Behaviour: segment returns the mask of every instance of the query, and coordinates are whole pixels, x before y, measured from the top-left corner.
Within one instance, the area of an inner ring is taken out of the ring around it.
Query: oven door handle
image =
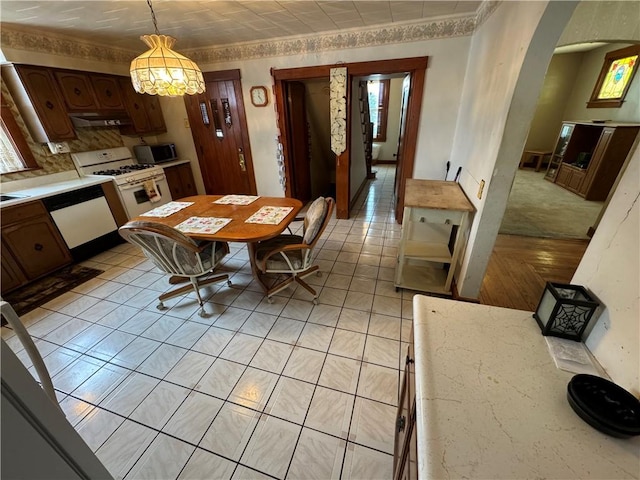
[[[137,188],[143,185],[147,181],[153,180],[159,182],[165,180],[165,175],[155,175],[157,176],[148,177],[143,179],[137,180],[134,182],[129,183],[125,183],[118,185],[118,188],[122,190],[127,190]]]

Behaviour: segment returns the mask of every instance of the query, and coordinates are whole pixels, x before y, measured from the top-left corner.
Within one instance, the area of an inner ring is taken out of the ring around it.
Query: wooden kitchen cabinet
[[[61,70],[55,69],[54,75],[59,85],[67,107],[67,111],[72,113],[76,112],[125,111],[125,106],[118,82],[118,77],[71,70]]]
[[[2,209],[2,259],[3,263],[2,276],[2,293],[18,287],[30,281],[52,272],[72,262],[71,254],[41,201],[31,202]],[[5,285],[5,276],[8,283]],[[5,259],[7,263],[5,270]]]
[[[56,141],[64,141],[77,138],[71,121],[67,113],[65,104],[52,71],[48,68],[24,65],[16,65],[3,67],[3,77],[11,83],[14,100],[19,104],[24,103],[22,98],[23,91],[28,97],[30,106],[34,109],[43,130],[44,136],[39,132],[31,131],[32,135],[37,142]],[[15,71],[19,78],[14,77]]]
[[[544,178],[583,197],[587,200],[604,201],[607,197],[616,179],[640,129],[640,124],[577,122],[564,122],[557,140],[553,155]]]
[[[159,102],[156,96],[137,93],[132,86],[130,78],[126,77],[119,77],[119,83],[123,96],[126,110],[132,121],[132,125],[124,125],[119,127],[121,135],[130,136],[136,136],[166,133],[167,129]]]
[[[405,367],[401,384],[400,397],[397,411],[394,444],[394,480],[417,479],[417,458],[416,425],[415,376],[415,356],[413,351],[414,345],[410,344],[407,349],[407,355],[405,361]]]
[[[193,175],[190,163],[184,163],[182,164],[164,168],[164,171],[172,198],[174,200],[190,196],[197,195],[197,192]]]

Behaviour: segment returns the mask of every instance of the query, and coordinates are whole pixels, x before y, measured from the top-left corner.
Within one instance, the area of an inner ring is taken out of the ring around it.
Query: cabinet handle
[[[405,416],[402,416],[397,418],[396,425],[397,432],[399,433],[405,430],[406,418]]]
[[[75,88],[74,89],[74,95],[75,93],[78,97],[81,93],[81,92],[77,87]]]
[[[38,243],[37,243],[34,245],[34,249],[37,251],[42,251],[43,249],[44,248],[42,244]]]
[[[53,103],[49,101],[48,100],[45,104],[45,106],[49,109],[53,109],[54,107]]]
[[[111,91],[107,89],[105,92],[105,93],[107,97],[111,97],[113,95]]]
[[[242,172],[246,172],[246,164],[244,155],[241,148],[239,148],[239,164],[242,171]]]

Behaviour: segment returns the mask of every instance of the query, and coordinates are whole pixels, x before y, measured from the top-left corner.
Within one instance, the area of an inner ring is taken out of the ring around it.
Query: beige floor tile
[[[346,441],[307,428],[303,428],[287,475],[287,479],[312,480],[318,480],[339,479],[341,471],[346,445]]]
[[[401,318],[389,316],[376,313],[373,313],[370,318],[368,333],[370,335],[396,340],[400,340],[401,328]]]
[[[265,409],[265,413],[299,424],[303,423],[315,389],[314,385],[296,379],[284,377],[280,377]]]
[[[170,434],[181,439],[197,445],[210,425],[224,403],[223,401],[214,397],[193,391],[192,391],[176,411],[168,422],[162,429],[166,433]]]
[[[145,452],[132,468],[126,478],[129,479],[156,480],[164,478],[172,479],[177,477],[195,449],[195,447],[186,443],[163,434],[159,434],[149,446]]]
[[[129,376],[100,403],[100,406],[124,416],[129,416],[147,396],[160,382],[159,380],[137,372],[134,372]]]
[[[367,312],[371,311],[373,302],[373,295],[359,292],[349,291],[345,299],[344,306],[346,308],[365,311]]]
[[[162,342],[167,340],[185,321],[179,320],[172,317],[160,317],[158,320],[142,332],[141,336],[154,340]]]
[[[377,337],[372,335],[368,335],[366,341],[363,360],[366,362],[388,367],[391,368],[397,368],[400,352],[400,344],[399,340],[392,340],[387,338]]]
[[[296,342],[305,325],[302,321],[283,318],[278,318],[266,338],[273,340],[294,345]]]
[[[188,388],[193,388],[199,381],[205,373],[215,361],[215,357],[192,351],[188,351],[169,372],[163,379]]]
[[[266,337],[276,321],[278,317],[276,316],[258,312],[253,312],[248,318],[239,331],[242,333],[248,334],[260,337]]]
[[[240,461],[243,464],[278,478],[284,478],[294,451],[301,428],[299,425],[266,415],[262,415],[254,432]]]
[[[156,341],[140,337],[129,337],[127,338],[135,338],[110,359],[110,362],[131,369],[135,369],[138,367],[158,349],[162,344]],[[122,332],[114,332],[123,335],[129,335]],[[106,338],[108,341],[113,334]],[[90,349],[90,353],[91,355],[94,349]],[[97,345],[101,348],[101,343]]]
[[[210,355],[218,356],[231,340],[235,336],[233,332],[223,329],[214,327],[210,327],[191,348],[196,351]]]
[[[349,330],[361,333],[367,333],[370,313],[359,310],[355,310],[343,308],[340,314],[337,326],[337,328],[342,329]]]
[[[187,352],[187,350],[182,348],[166,344],[162,344],[148,357],[137,369],[136,371],[160,378],[163,378],[180,360]]]
[[[347,393],[351,394],[355,394],[360,371],[361,362],[357,360],[331,355],[327,355],[318,383],[320,385]]]
[[[125,420],[123,417],[99,408],[94,408],[75,428],[80,435],[91,450],[95,452]]]
[[[393,298],[379,295],[375,295],[373,303],[373,307],[372,312],[390,316],[401,317],[401,310],[402,300],[399,298]]]
[[[251,361],[250,366],[271,372],[277,374],[281,374],[286,364],[293,349],[293,346],[283,343],[266,339],[262,344]]]
[[[130,370],[115,365],[107,364],[97,371],[77,388],[73,391],[73,395],[86,401],[97,404],[103,399],[124,380],[130,375]]]
[[[302,347],[326,352],[328,350],[335,328],[309,323],[307,323],[304,328],[297,344]]]
[[[318,386],[315,391],[304,425],[305,426],[343,439],[347,438],[354,400],[355,396]]]
[[[120,426],[95,453],[98,458],[108,470],[115,479],[123,478],[125,475],[140,457],[152,441],[158,435],[156,431],[132,421],[125,420]]]
[[[360,333],[347,330],[336,329],[329,348],[329,353],[358,360],[362,359],[365,343],[365,334]]]
[[[222,359],[218,358],[200,380],[198,384],[194,387],[195,390],[215,396],[221,399],[226,399],[233,389],[246,368],[246,366]]]
[[[387,480],[393,477],[393,456],[361,446],[348,443],[347,449],[341,478],[345,480]]]
[[[88,403],[70,396],[67,396],[65,399],[58,402],[68,422],[74,427],[86,416],[96,408],[96,407]]]
[[[139,311],[133,307],[129,307],[124,305],[121,305],[116,308],[102,317],[96,322],[101,325],[112,328],[118,328],[125,323],[134,315]],[[114,302],[108,302],[114,304]]]
[[[135,335],[140,335],[156,322],[162,318],[162,314],[144,310],[143,310],[132,316],[129,320],[119,327],[119,330]]]
[[[139,422],[145,425],[159,430],[163,427],[186,398],[189,393],[188,389],[165,382],[160,382],[149,394],[131,414],[130,418]]]
[[[220,358],[221,358],[243,364],[249,364],[251,360],[261,346],[263,339],[253,336],[240,333],[236,333],[235,335],[220,354]]]
[[[399,377],[399,370],[384,367],[367,363],[363,363],[358,384],[357,395],[393,405],[397,405],[397,397]]]
[[[330,327],[336,327],[338,320],[340,316],[341,308],[335,306],[319,304],[321,305],[315,305],[309,317],[308,322],[322,325]]]
[[[214,324],[217,328],[222,328],[233,331],[238,331],[242,326],[249,316],[251,312],[241,308],[229,307],[221,314],[220,314]]]
[[[260,413],[235,404],[225,403],[201,441],[199,445],[200,446],[234,461],[238,461],[253,432],[254,428],[257,424]]]
[[[173,333],[165,342],[183,348],[190,349],[205,332],[208,328],[207,325],[189,321],[184,321]]]
[[[356,397],[349,437],[349,441],[357,443],[378,450],[393,454],[394,444],[394,429],[396,414],[396,407],[360,397]]]
[[[271,480],[272,477],[245,466],[239,464],[233,475],[231,480]]]
[[[52,378],[54,388],[64,393],[70,393],[92,376],[96,372],[106,364],[103,361],[84,356],[74,361]]]
[[[179,480],[192,480],[215,479],[230,479],[236,467],[236,463],[230,461],[224,458],[204,450],[200,448],[196,448],[193,454],[178,477]]]
[[[283,372],[283,375],[312,383],[316,383],[319,377],[326,354],[321,352],[300,347],[295,347],[291,355]]]
[[[325,304],[337,306],[341,308],[347,295],[347,290],[334,288],[327,286],[323,287],[319,296],[318,301],[321,304]]]
[[[248,367],[238,381],[235,387],[229,396],[228,400],[252,409],[260,411],[264,410],[268,400],[278,380],[278,376],[272,373],[250,367]]]

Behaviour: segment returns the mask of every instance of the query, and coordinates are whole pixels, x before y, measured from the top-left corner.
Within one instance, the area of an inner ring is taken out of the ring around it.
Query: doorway
[[[282,113],[278,118],[278,125],[280,129],[280,142],[283,147],[286,180],[285,195],[296,198],[302,194],[297,189],[296,182],[293,176],[295,172],[293,134],[291,123],[294,115],[290,110],[288,103],[288,95],[291,82],[329,78],[332,67],[347,67],[347,112],[350,112],[356,100],[357,89],[354,93],[352,86],[354,79],[378,74],[383,75],[402,74],[411,79],[407,97],[405,132],[402,151],[402,156],[398,158],[396,173],[398,177],[397,190],[394,194],[397,221],[401,223],[404,204],[404,186],[406,179],[412,177],[417,139],[418,125],[422,101],[424,82],[428,58],[424,57],[413,58],[287,69],[272,70],[275,86],[275,101],[277,110]],[[352,124],[352,115],[347,115],[347,149],[339,155],[335,156],[335,179],[336,217],[345,219],[350,217],[350,202],[352,195],[350,137],[353,128],[361,128]]]

